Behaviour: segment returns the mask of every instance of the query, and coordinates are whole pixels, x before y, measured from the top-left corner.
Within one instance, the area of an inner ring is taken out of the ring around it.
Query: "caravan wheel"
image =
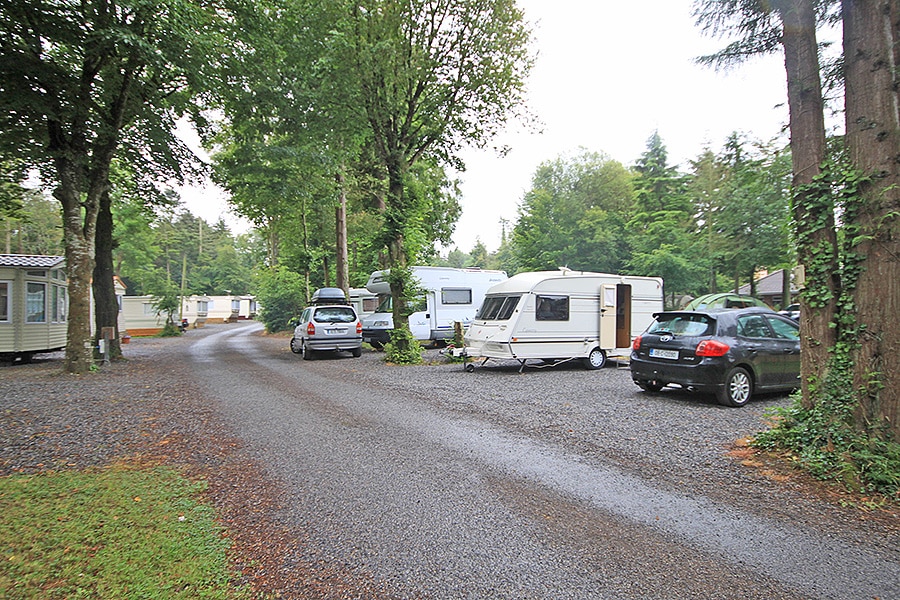
[[[603,368],[606,364],[607,357],[605,351],[599,348],[594,348],[587,357],[583,359],[584,365],[588,370],[595,370]]]

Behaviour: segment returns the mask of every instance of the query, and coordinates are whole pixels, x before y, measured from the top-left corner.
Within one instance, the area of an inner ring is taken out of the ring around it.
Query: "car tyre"
[[[587,357],[583,359],[584,367],[590,370],[596,370],[601,369],[606,366],[607,359],[605,351],[599,348],[593,348]]]
[[[362,353],[362,351],[361,347],[359,348],[353,348],[351,351],[353,357],[357,358],[361,357]]]
[[[301,349],[302,351],[302,356],[304,360],[313,360],[313,352],[304,342]]]
[[[731,407],[741,407],[747,404],[753,392],[753,382],[750,373],[745,369],[741,367],[734,367],[727,375],[724,382],[724,386],[717,392],[717,397],[719,404]]]
[[[290,348],[293,353],[298,354],[302,353],[302,349],[297,339],[292,337],[290,341]]]

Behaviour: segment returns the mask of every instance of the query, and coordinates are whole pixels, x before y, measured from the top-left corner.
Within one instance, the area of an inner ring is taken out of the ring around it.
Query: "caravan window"
[[[512,315],[520,300],[520,295],[512,296],[492,296],[486,297],[476,318],[483,320],[508,320]]]
[[[11,282],[5,281],[0,281],[0,322],[8,322],[10,319],[10,294]]]
[[[472,303],[472,289],[452,288],[441,288],[441,303],[447,305],[468,304]]]
[[[569,296],[542,296],[540,295],[536,297],[536,305],[535,318],[539,321],[565,321],[569,320]]]

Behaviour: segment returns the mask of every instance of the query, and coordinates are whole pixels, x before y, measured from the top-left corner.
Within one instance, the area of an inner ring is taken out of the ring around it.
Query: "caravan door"
[[[600,347],[603,349],[616,349],[617,298],[617,286],[614,284],[601,284],[600,304],[599,335]]]

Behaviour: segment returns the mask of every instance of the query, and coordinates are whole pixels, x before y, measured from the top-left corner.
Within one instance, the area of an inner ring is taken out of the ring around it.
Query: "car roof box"
[[[349,304],[349,303],[343,290],[339,288],[326,287],[318,289],[313,293],[311,303],[314,305],[337,304]]]

